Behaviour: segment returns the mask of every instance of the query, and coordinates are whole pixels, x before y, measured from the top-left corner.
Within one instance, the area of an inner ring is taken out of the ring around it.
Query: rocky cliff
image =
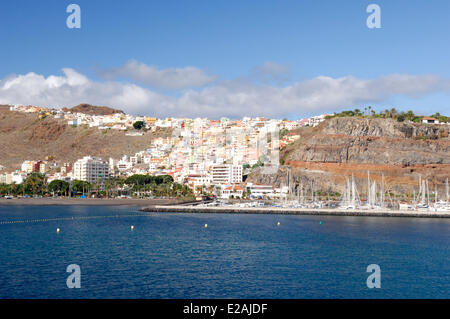
[[[450,164],[450,140],[449,136],[450,126],[446,125],[429,125],[413,123],[398,122],[388,119],[340,118],[334,118],[324,122],[308,139],[302,139],[286,149],[283,155],[286,163],[300,161],[334,163],[377,164],[402,165],[433,164]]]
[[[251,173],[248,180],[260,183],[273,183],[277,185],[286,184],[286,169],[291,168],[293,182],[307,184],[315,181],[317,189],[342,191],[346,177],[354,175],[362,188],[367,184],[367,172],[370,171],[374,180],[380,181],[384,174],[386,182],[392,191],[405,192],[415,186],[419,175],[430,180],[432,185],[436,184],[442,190],[444,181],[450,174],[450,125],[433,125],[405,122],[399,122],[389,119],[349,118],[334,118],[327,120],[314,129],[308,128],[298,130],[301,138],[281,151],[280,159],[284,165],[277,174],[263,175],[259,169]]]

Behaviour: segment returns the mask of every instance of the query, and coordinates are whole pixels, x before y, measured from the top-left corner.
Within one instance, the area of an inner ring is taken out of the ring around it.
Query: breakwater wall
[[[359,216],[382,217],[408,217],[431,218],[450,218],[450,212],[418,211],[383,210],[365,210],[351,209],[347,210],[341,209],[318,209],[296,208],[287,208],[269,207],[265,208],[245,207],[229,207],[225,206],[221,207],[210,207],[188,206],[174,205],[168,206],[156,205],[142,208],[139,211],[152,212],[199,213],[212,213],[235,214],[271,214],[294,215],[315,215],[338,216]]]

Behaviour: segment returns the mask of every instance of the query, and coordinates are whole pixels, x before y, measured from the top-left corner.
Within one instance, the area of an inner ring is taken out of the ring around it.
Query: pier
[[[312,215],[335,216],[354,216],[377,217],[408,217],[431,218],[450,218],[450,212],[438,211],[414,211],[392,210],[374,210],[352,209],[337,209],[315,208],[291,208],[269,207],[236,207],[230,206],[212,207],[190,206],[172,205],[170,206],[157,205],[141,208],[140,211],[149,212],[161,212],[184,213],[211,213],[234,214],[269,214],[292,215]]]

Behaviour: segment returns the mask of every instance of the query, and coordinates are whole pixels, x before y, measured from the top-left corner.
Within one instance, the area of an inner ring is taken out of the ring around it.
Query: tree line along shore
[[[37,172],[29,174],[22,184],[0,184],[0,196],[5,197],[16,197],[28,199],[56,197],[75,198],[122,198],[153,199],[157,198],[164,199],[180,199],[189,201],[195,199],[193,192],[188,186],[174,182],[173,178],[169,175],[152,176],[135,174],[127,178],[112,178],[100,183],[90,183],[85,181],[77,180],[70,182],[62,180],[54,180],[48,183],[46,175]]]

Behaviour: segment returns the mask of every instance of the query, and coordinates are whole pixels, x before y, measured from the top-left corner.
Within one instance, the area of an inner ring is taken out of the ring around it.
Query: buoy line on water
[[[127,215],[122,215],[100,216],[80,216],[62,217],[58,218],[36,219],[18,220],[4,221],[0,221],[0,225],[12,224],[27,223],[35,223],[46,222],[57,221],[78,220],[96,219],[107,218],[113,218],[134,217],[150,217],[154,215],[148,214],[129,214]]]

